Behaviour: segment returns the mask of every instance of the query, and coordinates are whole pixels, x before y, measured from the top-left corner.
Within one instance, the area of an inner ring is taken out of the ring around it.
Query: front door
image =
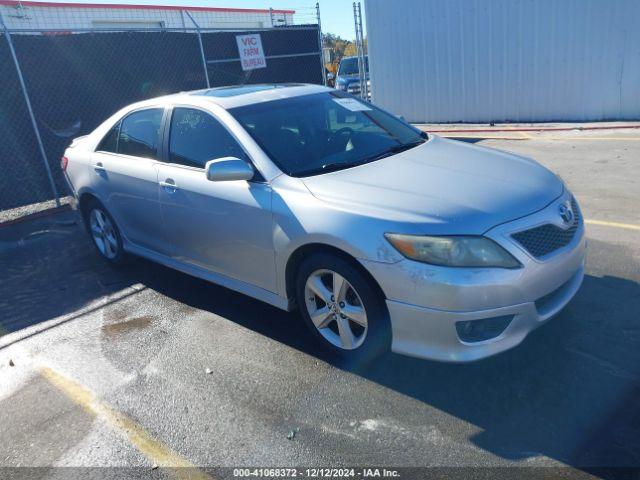
[[[227,276],[275,292],[275,267],[272,232],[273,224],[271,209],[271,187],[264,182],[250,181],[236,181],[214,182],[207,180],[204,167],[208,160],[229,156],[233,156],[249,161],[249,157],[222,124],[209,113],[198,109],[175,107],[171,115],[167,157],[167,162],[160,165],[158,175],[160,187],[160,201],[166,236],[172,247],[172,256],[179,261],[191,263]]]

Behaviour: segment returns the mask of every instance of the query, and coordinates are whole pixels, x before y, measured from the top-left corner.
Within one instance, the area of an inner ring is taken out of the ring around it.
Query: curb
[[[485,132],[521,132],[530,131],[534,132],[555,131],[568,131],[607,130],[634,129],[640,129],[640,125],[628,125],[624,126],[597,126],[575,127],[536,127],[506,128],[467,129],[429,129],[425,130],[425,127],[421,126],[419,128],[428,132],[439,133],[454,133],[458,132],[462,133]]]
[[[17,224],[40,218],[51,216],[65,211],[71,210],[71,206],[69,204],[65,204],[58,207],[54,207],[40,211],[20,217],[2,222],[0,222],[0,228],[6,227]]]

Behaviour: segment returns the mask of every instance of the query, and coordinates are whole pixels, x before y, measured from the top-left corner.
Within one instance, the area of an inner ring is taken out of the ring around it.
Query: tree
[[[355,44],[356,43],[350,42],[351,43],[347,44],[343,52],[344,56],[356,56],[357,54],[357,48]]]
[[[332,62],[339,62],[342,57],[345,56],[355,55],[356,50],[354,42],[344,39],[337,35],[327,33],[323,35],[324,48],[329,48],[332,52]]]

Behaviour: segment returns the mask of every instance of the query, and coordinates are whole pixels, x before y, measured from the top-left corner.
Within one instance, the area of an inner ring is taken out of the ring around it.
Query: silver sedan
[[[479,359],[518,345],[531,331],[558,313],[574,295],[582,283],[585,254],[584,228],[578,203],[558,177],[531,159],[429,135],[371,104],[343,92],[319,86],[291,84],[229,87],[184,93],[141,102],[122,109],[87,136],[74,140],[61,163],[96,249],[107,261],[118,265],[131,253],[216,283],[289,311],[297,307],[316,338],[335,354],[351,360],[367,360],[386,350],[435,360],[463,362]]]

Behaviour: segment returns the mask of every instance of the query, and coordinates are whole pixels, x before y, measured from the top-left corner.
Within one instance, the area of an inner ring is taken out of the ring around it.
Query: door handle
[[[96,172],[102,172],[106,171],[106,170],[101,162],[97,162],[93,167]]]
[[[165,180],[167,181],[161,181],[160,180],[159,185],[163,188],[169,193],[175,193],[178,188],[173,180],[169,179]]]

